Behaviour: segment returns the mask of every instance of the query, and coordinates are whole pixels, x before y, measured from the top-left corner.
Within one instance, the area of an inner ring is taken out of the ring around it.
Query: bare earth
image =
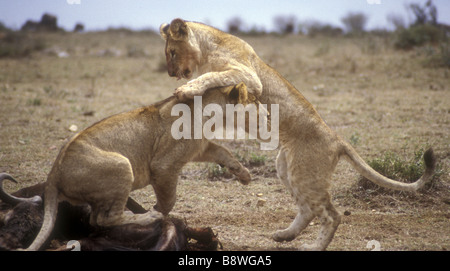
[[[392,151],[406,158],[412,157],[418,148],[432,146],[437,156],[441,174],[434,188],[415,194],[395,194],[383,195],[360,192],[357,186],[359,175],[344,161],[340,162],[334,175],[332,191],[334,202],[341,213],[346,213],[328,250],[368,250],[367,243],[372,240],[378,241],[382,250],[450,250],[450,70],[446,68],[430,68],[423,65],[423,54],[418,50],[408,52],[394,51],[390,39],[376,37],[354,38],[311,38],[296,36],[268,36],[254,37],[244,36],[261,57],[293,83],[318,110],[327,123],[343,137],[352,142],[360,154],[367,160],[382,156],[385,151]],[[164,69],[163,42],[156,34],[119,31],[73,34],[40,34],[48,49],[23,59],[0,59],[0,172],[8,172],[20,181],[20,185],[6,184],[6,190],[12,191],[44,181],[61,146],[75,133],[70,127],[80,130],[110,115],[153,103],[169,96],[176,87],[184,83],[169,77]],[[179,179],[178,198],[172,215],[185,218],[189,226],[210,226],[218,235],[224,250],[294,250],[303,242],[312,242],[319,228],[319,221],[315,220],[298,238],[289,243],[276,243],[270,238],[273,232],[288,226],[295,216],[296,210],[291,197],[276,177],[275,163],[276,151],[260,151],[258,142],[251,140],[223,142],[251,169],[254,180],[249,186],[243,186],[226,174],[221,174],[217,165],[194,163],[187,165]],[[156,202],[151,186],[132,194],[144,207],[151,208]],[[262,160],[259,165],[253,165],[257,159]]]

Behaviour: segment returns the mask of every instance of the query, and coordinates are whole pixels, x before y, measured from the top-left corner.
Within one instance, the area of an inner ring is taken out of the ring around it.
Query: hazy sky
[[[336,26],[343,26],[340,19],[349,12],[362,12],[369,16],[367,28],[388,27],[386,16],[392,13],[401,15],[406,23],[411,22],[412,18],[411,14],[407,12],[405,6],[410,3],[419,3],[423,5],[427,0],[269,0],[125,0],[0,0],[0,21],[10,28],[19,29],[26,20],[31,19],[38,22],[44,12],[56,15],[58,19],[58,25],[68,30],[72,30],[75,24],[79,22],[83,23],[87,30],[99,30],[111,27],[127,27],[135,29],[153,28],[157,30],[162,22],[169,22],[173,19],[179,17],[187,20],[205,22],[226,31],[227,20],[238,15],[248,27],[256,26],[262,27],[266,30],[274,30],[273,18],[278,15],[295,15],[299,21],[314,19],[323,22],[330,23]],[[433,0],[438,9],[438,21],[450,24],[450,0]]]

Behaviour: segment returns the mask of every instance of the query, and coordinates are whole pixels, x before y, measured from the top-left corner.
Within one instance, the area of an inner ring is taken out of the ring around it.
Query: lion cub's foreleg
[[[162,214],[167,215],[174,207],[176,200],[176,189],[178,177],[178,174],[184,164],[173,164],[172,162],[167,163],[162,156],[161,159],[157,159],[157,164],[152,165],[152,181],[151,183],[154,189],[157,200],[154,209]],[[229,150],[219,145],[209,141],[207,141],[203,152],[196,157],[194,157],[192,161],[203,162],[214,162],[225,166],[235,175],[236,175],[241,183],[247,184],[252,180],[249,171],[238,162],[232,155]],[[163,166],[169,163],[170,167]],[[170,154],[164,157],[172,157]]]
[[[251,180],[251,176],[247,168],[246,168],[233,156],[229,150],[224,147],[219,145],[212,142],[209,142],[207,147],[203,153],[194,159],[194,161],[201,162],[214,162],[220,165],[224,166],[229,169],[231,173],[235,175],[242,184],[248,184]]]
[[[173,208],[176,202],[176,191],[178,176],[178,170],[175,166],[169,169],[154,170],[151,178],[153,179],[152,184],[157,199],[156,204],[153,208],[164,215],[168,215]]]
[[[212,88],[229,86],[238,84],[242,82],[246,84],[249,92],[257,97],[261,96],[262,90],[262,84],[256,73],[247,67],[236,69],[232,69],[219,72],[209,72],[202,75],[197,78],[192,80],[176,89],[175,94],[179,100],[190,99],[196,96],[202,96],[206,90]]]

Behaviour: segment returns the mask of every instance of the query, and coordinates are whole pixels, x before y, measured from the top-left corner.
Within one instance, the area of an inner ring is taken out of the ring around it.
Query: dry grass
[[[433,146],[443,173],[439,177],[439,189],[423,192],[417,195],[373,195],[355,188],[359,175],[345,162],[339,163],[334,179],[332,190],[334,201],[340,211],[346,213],[329,250],[367,250],[366,245],[369,240],[379,240],[382,250],[450,250],[449,196],[450,178],[450,70],[443,68],[424,68],[422,57],[414,52],[393,51],[392,40],[377,38],[344,39],[263,36],[265,37],[244,37],[255,49],[264,60],[274,67],[297,87],[318,110],[327,123],[341,135],[353,143],[362,156],[369,160],[383,155],[387,150],[409,158],[419,147]],[[44,181],[60,148],[73,133],[68,129],[73,123],[81,129],[107,116],[157,101],[170,95],[175,88],[184,82],[178,82],[161,72],[164,42],[157,36],[147,33],[117,32],[74,34],[40,34],[39,38],[45,41],[46,49],[21,59],[0,59],[0,172],[8,172],[22,182],[17,186],[8,184],[7,189],[11,191]],[[274,231],[288,226],[296,212],[292,199],[276,177],[275,166],[276,151],[261,152],[256,141],[225,142],[242,162],[251,168],[254,180],[249,186],[242,186],[227,175],[211,177],[209,164],[188,164],[180,177],[177,200],[173,215],[182,216],[191,226],[211,226],[219,236],[225,250],[294,250],[303,242],[313,242],[319,226],[316,220],[294,242],[278,244],[269,238]],[[132,193],[140,203],[149,209],[155,202],[154,191],[149,187]],[[260,160],[259,165],[252,164],[251,159]]]

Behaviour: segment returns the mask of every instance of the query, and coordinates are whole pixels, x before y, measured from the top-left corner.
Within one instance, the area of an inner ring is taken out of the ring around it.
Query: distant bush
[[[394,45],[396,49],[409,50],[417,47],[421,47],[416,51],[420,54],[424,53],[426,58],[424,61],[424,65],[430,67],[450,67],[450,48],[449,41],[450,27],[444,24],[438,23],[437,16],[437,8],[432,2],[432,0],[428,0],[423,6],[414,3],[409,5],[409,8],[412,12],[415,18],[414,23],[407,28],[401,27],[396,30],[396,39]]]
[[[365,27],[367,23],[368,19],[367,15],[358,12],[356,13],[351,12],[344,16],[341,20],[345,27],[347,31],[347,33],[352,34],[359,34],[364,32],[365,31]]]
[[[28,57],[32,52],[39,51],[45,49],[45,43],[42,38],[37,37],[28,33],[23,32],[11,31],[7,31],[0,34],[0,51],[0,58],[10,57],[13,58]]]
[[[414,26],[415,25],[431,24],[436,25],[437,23],[437,9],[432,0],[428,0],[423,6],[417,3],[413,3],[409,4],[409,8],[412,12],[415,18]]]
[[[227,22],[228,32],[233,34],[238,33],[243,31],[242,27],[243,25],[243,20],[239,17],[237,16],[232,18]]]
[[[62,29],[57,26],[57,17],[53,15],[45,13],[41,18],[39,22],[31,20],[26,21],[26,23],[21,27],[21,31],[42,32],[50,32],[63,31]]]
[[[323,25],[310,28],[309,32],[308,30],[308,35],[312,37],[317,35],[321,35],[325,36],[334,37],[340,36],[343,34],[343,30],[341,28],[332,26],[333,25],[325,24],[327,25]]]
[[[320,36],[324,36],[335,37],[340,36],[343,34],[343,30],[341,28],[328,24],[313,20],[311,21],[306,21],[302,22],[299,26],[301,33],[308,35],[310,37]]]
[[[83,32],[84,32],[85,28],[84,24],[80,23],[77,23],[74,28],[73,32],[78,32],[76,33]]]
[[[0,22],[0,32],[1,32],[12,31],[6,27],[3,22]]]
[[[295,15],[278,15],[273,18],[273,20],[275,27],[279,33],[286,34],[290,34],[294,33],[296,29],[295,28],[297,23],[297,19]]]
[[[416,3],[409,4],[408,8],[411,11],[415,18],[414,23],[410,27],[406,28],[405,27],[397,28],[397,39],[394,46],[398,49],[403,49],[407,50],[417,46],[422,46],[428,44],[432,44],[436,45],[446,40],[446,29],[437,23],[437,8],[432,2],[432,0],[429,0],[422,6]]]
[[[442,41],[445,40],[446,36],[444,31],[436,25],[426,24],[416,25],[412,26],[407,29],[403,29],[398,31],[397,38],[394,46],[398,49],[408,50],[413,48],[413,47],[425,45],[426,43],[437,44]]]
[[[396,31],[397,30],[404,29],[406,26],[406,24],[402,16],[394,13],[390,13],[389,15],[388,13],[386,20],[387,18],[388,23],[392,25]]]

